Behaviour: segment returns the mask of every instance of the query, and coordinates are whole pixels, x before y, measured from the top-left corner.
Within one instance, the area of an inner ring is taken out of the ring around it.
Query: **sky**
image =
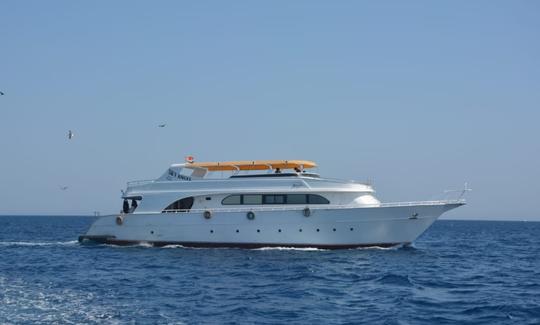
[[[188,154],[200,161],[275,159],[306,159],[318,162],[321,176],[372,181],[382,202],[442,199],[444,190],[461,188],[469,182],[468,205],[443,215],[452,219],[540,220],[540,3],[536,1],[189,1],[27,1],[3,0],[0,12],[0,92],[0,169],[0,214],[84,214],[117,212],[121,207],[120,191],[129,180],[157,178],[173,163],[181,163]],[[69,141],[66,135],[71,128],[76,136]]]

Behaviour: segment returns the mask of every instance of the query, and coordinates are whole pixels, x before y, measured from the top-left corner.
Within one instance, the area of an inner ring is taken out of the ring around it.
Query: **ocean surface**
[[[77,242],[77,236],[84,233],[93,221],[93,217],[40,216],[24,217],[0,216],[0,324],[127,324],[362,324],[540,324],[540,222],[438,221],[410,247],[383,249],[318,250],[314,249],[191,249],[179,247],[158,248],[143,246],[119,247],[107,245],[82,245]]]

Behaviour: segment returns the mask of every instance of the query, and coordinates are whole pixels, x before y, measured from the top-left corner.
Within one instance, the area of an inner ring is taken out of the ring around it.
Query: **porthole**
[[[153,229],[152,231],[150,231],[151,234],[155,234],[154,233]]]
[[[210,233],[214,233],[214,230],[210,230]]]
[[[283,231],[281,229],[277,229],[279,230],[277,231],[281,233]]]
[[[236,233],[239,233],[239,230],[237,228]]]
[[[255,219],[255,215],[254,212],[250,211],[246,214],[248,220],[253,220]]]
[[[302,229],[299,229],[299,232],[302,232]]]
[[[257,229],[257,232],[260,233],[260,229]]]
[[[317,232],[320,232],[320,229],[316,229]]]
[[[350,230],[351,231],[353,231],[355,229],[351,227]]]
[[[336,230],[336,228],[333,228],[334,233]]]

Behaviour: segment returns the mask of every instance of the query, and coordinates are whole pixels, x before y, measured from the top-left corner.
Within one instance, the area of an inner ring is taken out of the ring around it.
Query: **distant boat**
[[[72,139],[74,136],[74,134],[72,130],[69,130],[67,135],[68,139]]]
[[[375,191],[371,185],[357,182],[323,178],[306,170],[316,167],[315,162],[300,160],[270,160],[266,161],[192,162],[171,165],[162,176],[154,180],[129,182],[123,194],[123,205],[121,214],[100,217],[79,240],[115,244],[149,243],[157,246],[176,244],[192,247],[239,247],[248,248],[285,246],[289,247],[350,248],[368,246],[380,246],[385,247],[412,243],[444,212],[465,204],[464,200],[382,203],[374,195]],[[232,172],[227,178],[210,178],[210,172]]]
[[[166,124],[159,124],[158,127],[162,128],[166,127]]]

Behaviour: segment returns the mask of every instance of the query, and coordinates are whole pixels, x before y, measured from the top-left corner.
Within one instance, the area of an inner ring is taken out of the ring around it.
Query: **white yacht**
[[[147,243],[155,246],[178,245],[189,247],[240,247],[247,248],[270,247],[310,247],[334,249],[373,246],[387,247],[411,243],[425,231],[444,212],[465,204],[464,200],[454,200],[390,203],[381,203],[374,195],[375,191],[370,184],[326,178],[307,171],[317,166],[314,162],[298,160],[241,161],[221,162],[189,162],[171,165],[162,176],[154,180],[129,182],[123,194],[123,210],[118,214],[100,217],[79,240],[122,245],[140,243]]]

